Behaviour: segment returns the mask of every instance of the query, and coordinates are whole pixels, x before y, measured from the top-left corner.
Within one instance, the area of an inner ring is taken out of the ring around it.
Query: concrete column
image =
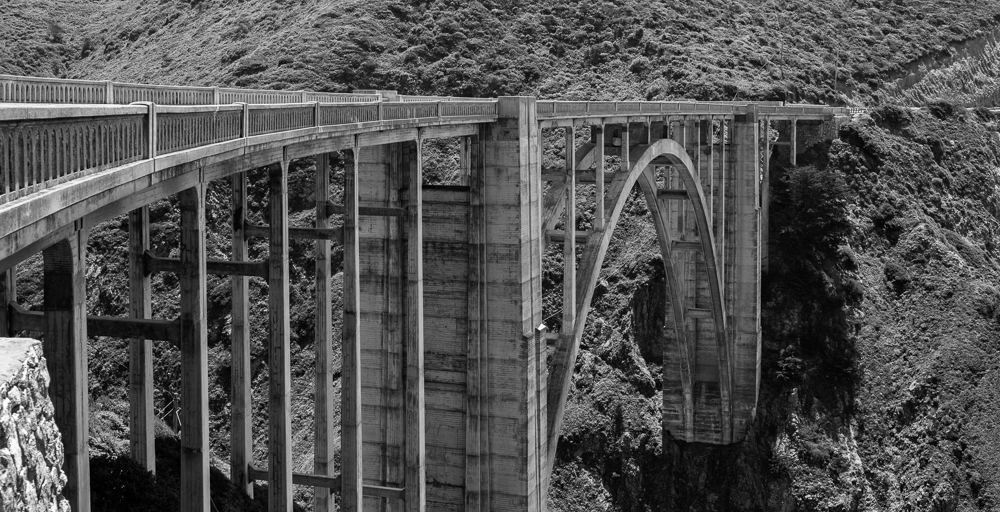
[[[472,137],[467,136],[460,138],[460,147],[459,154],[460,162],[459,185],[468,185],[471,170],[472,150]]]
[[[44,293],[43,304],[45,315],[44,351],[51,380],[50,393],[54,406],[55,419],[61,433],[64,449],[64,468],[67,480],[63,493],[74,512],[90,512],[90,480],[88,444],[89,426],[86,309],[86,246],[88,234],[85,230],[78,230],[68,239],[57,242],[43,251],[44,269]]]
[[[155,473],[154,421],[152,340],[140,339],[131,339],[130,345],[129,383],[130,387],[130,445],[131,457],[148,471]],[[142,207],[129,213],[129,282],[130,300],[129,313],[132,318],[147,319],[151,318],[150,280],[144,271],[143,258],[145,252],[149,247],[149,220],[148,207]]]
[[[735,165],[733,171],[733,223],[727,249],[727,286],[726,303],[730,312],[731,352],[733,387],[732,438],[723,442],[739,442],[755,413],[759,376],[760,348],[760,302],[761,252],[762,248],[760,190],[761,181],[759,124],[754,109],[744,118],[736,117],[734,133]]]
[[[7,337],[12,337],[14,333],[11,330],[9,314],[9,304],[16,301],[16,265],[6,270],[0,271],[0,336]]]
[[[769,237],[768,221],[769,211],[770,185],[770,165],[772,154],[773,145],[771,140],[772,136],[771,121],[768,117],[763,119],[764,127],[763,133],[764,143],[764,153],[762,165],[762,181],[760,185],[761,228],[761,234],[763,241],[761,245],[761,264],[765,272],[767,271],[768,261],[768,252],[767,241]]]
[[[537,415],[537,365],[546,363],[537,359],[535,327],[541,324],[541,220],[540,216],[541,186],[539,163],[537,159],[539,142],[534,99],[526,97],[501,97],[498,103],[498,122],[484,125],[484,186],[486,231],[485,235],[486,287],[488,348],[488,403],[489,423],[486,434],[489,438],[490,457],[489,510],[536,511],[545,506],[540,503],[542,477],[537,470],[540,457],[544,468],[546,454],[539,451],[535,436],[545,434],[538,430],[541,422]]]
[[[485,141],[479,136],[472,138],[470,154],[469,203],[467,219],[468,265],[466,296],[467,312],[467,355],[466,426],[465,496],[464,509],[470,512],[480,512],[488,510],[490,499],[490,451],[488,426],[489,382],[487,319],[486,274],[487,269],[485,243],[486,224],[485,203]]]
[[[181,364],[181,508],[182,512],[208,512],[210,503],[209,469],[208,380],[206,277],[205,216],[205,185],[199,185],[183,191],[179,194],[181,215],[180,258],[181,271],[178,276],[180,282]]]
[[[592,126],[593,140],[597,142],[595,149],[595,174],[597,178],[595,181],[595,202],[594,225],[594,230],[600,230],[604,229],[605,223],[604,201],[605,195],[605,184],[603,179],[605,171],[605,145],[604,124]]]
[[[358,188],[360,148],[356,145],[351,153],[352,157],[345,170],[344,201],[344,259],[343,286],[344,300],[342,346],[342,380],[341,423],[342,469],[341,508],[346,512],[360,512],[363,505],[363,427],[362,423],[361,316],[359,236]]]
[[[321,239],[316,241],[315,276],[316,283],[315,300],[316,311],[315,328],[315,341],[316,363],[314,383],[315,394],[314,409],[315,434],[314,473],[322,475],[333,475],[337,448],[333,434],[334,410],[334,391],[333,387],[334,359],[331,307],[334,299],[331,278],[331,241]],[[330,228],[330,220],[327,214],[327,202],[330,198],[330,177],[329,154],[316,155],[316,176],[315,187],[316,215],[315,228]],[[314,512],[328,512],[334,509],[330,488],[314,487]]]
[[[406,368],[406,420],[405,443],[406,448],[405,495],[405,508],[407,512],[424,512],[426,508],[426,438],[425,421],[424,306],[423,224],[422,211],[423,207],[421,146],[422,140],[418,137],[412,157],[407,158],[406,173],[409,192],[408,202],[406,206],[405,229],[407,237],[406,288],[406,325],[405,336]]]
[[[269,224],[270,230],[268,286],[268,302],[270,334],[268,367],[269,371],[268,474],[269,511],[274,512],[288,512],[292,510],[292,474],[290,394],[291,390],[288,260],[289,241],[288,236],[288,161],[269,166]]]
[[[793,118],[790,122],[790,152],[789,156],[791,165],[796,167],[797,163],[798,148],[797,141],[797,120]]]
[[[252,460],[253,447],[252,442],[251,348],[249,309],[249,276],[231,276],[232,298],[231,357],[232,364],[231,389],[231,481],[240,489],[244,490],[249,496],[253,497],[253,483],[248,476],[248,466]],[[247,205],[247,180],[245,171],[232,175],[232,261],[249,261],[248,250],[244,233]]]
[[[406,423],[405,367],[404,342],[406,326],[404,315],[405,275],[406,261],[403,238],[403,220],[397,216],[363,216],[358,220],[359,232],[360,303],[361,369],[361,381],[365,427],[362,438],[364,455],[363,473],[366,485],[405,487]],[[359,150],[357,186],[361,207],[401,207],[400,194],[404,172],[417,150],[415,141],[363,147]],[[399,501],[367,496],[364,500],[364,509],[398,511],[403,509]]]

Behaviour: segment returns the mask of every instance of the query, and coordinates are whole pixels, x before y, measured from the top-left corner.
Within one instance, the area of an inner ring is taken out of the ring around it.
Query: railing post
[[[249,135],[249,104],[241,102],[237,102],[234,104],[238,104],[242,105],[241,138],[247,138]]]
[[[110,80],[105,81],[106,99],[106,104],[115,104],[114,91],[113,82]]]
[[[443,102],[439,101],[437,103],[437,116],[439,119],[443,117],[442,112],[442,103]]]
[[[147,145],[146,154],[146,158],[152,159],[156,157],[158,141],[157,132],[157,117],[156,104],[151,102],[134,102],[130,105],[143,105],[147,107],[147,116],[146,139]]]
[[[300,98],[300,102],[302,103],[306,103],[307,101],[307,91],[299,91]]]
[[[213,103],[217,105],[220,104],[221,97],[219,87],[216,86],[212,88],[213,90]]]
[[[314,101],[314,126],[317,127],[321,126],[320,114],[321,112],[320,105],[320,101]]]

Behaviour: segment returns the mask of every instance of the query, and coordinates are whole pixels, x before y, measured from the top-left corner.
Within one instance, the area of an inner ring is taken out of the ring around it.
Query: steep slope
[[[289,1],[265,0],[167,0],[155,3],[125,0],[68,4],[47,0],[16,9],[18,49],[34,40],[46,52],[52,53],[49,31],[63,31],[68,67],[47,68],[40,63],[16,63],[33,59],[34,49],[10,63],[0,59],[0,72],[20,72],[180,84],[214,84],[342,90],[354,88],[392,88],[408,93],[442,93],[466,95],[534,94],[546,97],[635,98],[693,97],[703,99],[768,98],[844,102],[846,93],[863,101],[880,83],[923,55],[944,51],[949,44],[985,34],[1000,20],[1000,4],[972,2],[841,0],[826,2],[695,1],[666,3],[596,1],[544,2],[537,0],[459,2],[455,1],[351,0]]]
[[[930,510],[991,510],[1000,504],[1000,458],[995,450],[1000,359],[998,238],[1000,207],[1000,147],[995,116],[986,111],[954,111],[942,104],[928,113],[889,108],[848,128],[843,138],[852,144],[836,156],[859,199],[853,215],[860,229],[855,240],[865,292],[864,321],[858,333],[859,360],[864,369],[859,387],[858,445],[876,504]]]

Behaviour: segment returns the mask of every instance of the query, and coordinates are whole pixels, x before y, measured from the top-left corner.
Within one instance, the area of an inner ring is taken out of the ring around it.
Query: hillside
[[[813,148],[799,169],[775,170],[771,266],[765,285],[764,383],[758,421],[745,444],[724,449],[661,441],[659,421],[659,363],[653,338],[663,305],[655,237],[640,196],[632,198],[615,236],[586,332],[552,489],[552,511],[617,510],[991,510],[999,505],[1000,460],[995,451],[1000,303],[997,231],[1000,156],[996,120],[986,112],[964,113],[941,104],[924,113],[885,107],[844,127],[833,146]],[[923,57],[949,52],[953,44],[990,34],[1000,25],[1000,3],[849,0],[794,2],[744,0],[672,2],[404,1],[165,0],[155,3],[127,0],[70,2],[12,0],[0,16],[0,73],[182,84],[210,84],[342,91],[363,88],[464,95],[528,94],[567,99],[701,98],[799,99],[834,103],[883,101],[883,80],[897,80]],[[296,467],[311,468],[312,263],[309,243],[292,246],[293,302],[299,306],[292,320]],[[113,457],[126,452],[125,343],[97,339],[90,354],[94,411],[92,447]],[[210,285],[211,416],[216,467],[228,471],[228,282],[213,278]],[[125,307],[124,219],[115,219],[93,231],[90,248],[89,304],[94,314],[121,314]],[[157,407],[168,421],[177,387],[177,351],[157,344]],[[209,192],[210,258],[227,256],[228,198],[222,185]],[[165,256],[176,250],[176,205],[166,200],[154,206],[154,251]],[[312,163],[304,160],[291,169],[293,224],[309,224],[311,206],[302,201],[312,186]],[[254,339],[257,436],[266,431],[266,349],[260,336]],[[176,313],[176,282],[157,276],[155,315],[168,318]],[[37,304],[39,268],[32,262],[21,267],[22,301]],[[435,173],[448,173],[453,148],[433,147]],[[264,290],[256,287],[255,334],[265,330]],[[558,257],[546,259],[546,286],[559,286]],[[251,211],[264,213],[264,187],[258,183],[252,188]],[[265,438],[256,438],[256,456],[263,462]],[[950,79],[933,90],[949,95]]]
[[[68,3],[16,1],[0,18],[16,30],[5,36],[10,54],[0,53],[0,72],[180,84],[219,84],[342,91],[357,88],[397,89],[406,93],[438,93],[478,96],[524,94],[560,98],[803,99],[824,102],[867,101],[872,90],[924,55],[947,52],[950,44],[987,34],[1000,18],[1000,4],[975,2],[840,0],[821,2],[791,2],[748,0],[699,0],[665,3],[595,1],[543,2],[539,0],[462,2],[451,1],[355,0],[285,1],[166,0],[157,3],[123,0]]]

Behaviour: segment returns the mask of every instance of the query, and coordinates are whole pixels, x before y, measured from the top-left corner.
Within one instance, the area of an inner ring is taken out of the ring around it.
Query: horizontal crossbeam
[[[102,336],[120,338],[136,338],[167,341],[176,344],[180,341],[180,324],[177,320],[139,319],[119,317],[87,316],[87,334],[93,336]],[[44,312],[38,311],[29,311],[17,304],[12,302],[9,306],[12,330],[19,331],[44,332],[45,328]]]
[[[683,200],[687,200],[689,197],[687,190],[683,189],[661,189],[657,191],[657,197],[664,199]]]
[[[405,209],[400,207],[372,207],[358,206],[358,215],[363,216],[403,217],[405,214]],[[327,205],[327,211],[328,215],[343,215],[345,212],[344,206],[328,202]]]
[[[705,319],[712,319],[714,316],[713,310],[704,308],[690,308],[687,310],[687,314],[690,318]]]
[[[564,170],[544,170],[542,173],[542,179],[548,182],[561,183],[565,182],[566,175]],[[579,183],[596,183],[596,171],[592,170],[577,171],[576,180]],[[614,179],[615,173],[610,173],[604,172],[604,183],[611,183]]]
[[[343,238],[343,227],[331,228],[297,228],[289,227],[288,232],[289,238],[296,239],[328,240],[340,243]],[[251,237],[270,238],[270,227],[256,224],[246,223],[244,229],[244,236],[247,238]]]
[[[672,243],[672,250],[678,250],[699,251],[703,250],[702,242],[698,240],[687,240],[683,241],[675,240]]]
[[[335,476],[297,473],[292,472],[292,483],[296,485],[302,485],[327,488],[334,492],[340,492],[342,479],[340,475]],[[379,497],[393,499],[404,499],[405,488],[399,488],[371,485],[363,485],[363,491],[364,495],[370,497]],[[249,465],[248,476],[255,481],[267,481],[269,477],[268,470]]]
[[[565,243],[566,235],[565,231],[559,230],[549,230],[545,232],[547,237],[552,243]],[[577,231],[575,234],[575,240],[577,244],[585,244],[590,234],[588,231]]]
[[[261,277],[265,280],[268,276],[268,260],[243,262],[237,261],[207,260],[207,273],[218,275]],[[181,268],[180,259],[154,256],[149,250],[144,253],[144,268],[147,275],[157,272],[180,272]]]

